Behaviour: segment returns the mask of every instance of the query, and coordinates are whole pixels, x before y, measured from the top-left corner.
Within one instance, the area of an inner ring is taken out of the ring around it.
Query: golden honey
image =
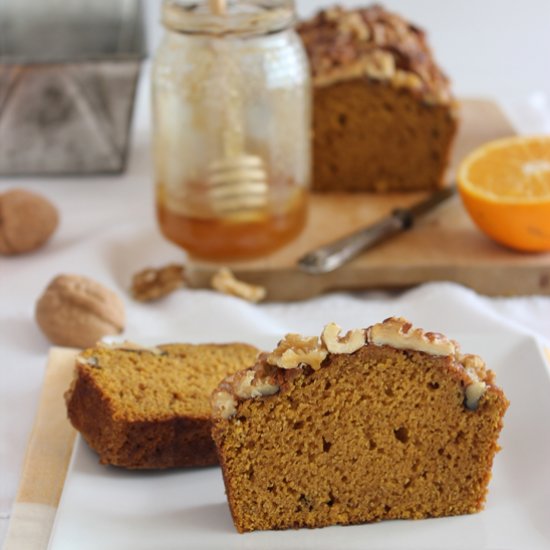
[[[159,225],[164,236],[187,251],[191,255],[202,259],[213,260],[238,260],[254,258],[274,251],[294,239],[304,227],[307,216],[306,192],[302,191],[295,195],[286,209],[279,212],[264,212],[263,214],[243,215],[234,218],[206,217],[198,217],[188,213],[182,213],[171,210],[169,205],[164,204],[161,197],[157,197],[157,217]]]

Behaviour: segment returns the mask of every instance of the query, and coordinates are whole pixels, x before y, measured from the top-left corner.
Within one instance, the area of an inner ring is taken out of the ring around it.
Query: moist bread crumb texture
[[[483,508],[502,421],[508,403],[502,391],[494,385],[493,375],[478,357],[461,355],[456,343],[439,334],[424,333],[403,319],[389,319],[364,331],[364,345],[350,352],[328,353],[318,369],[302,363],[291,369],[269,364],[268,355],[262,356],[254,368],[225,380],[213,394],[214,426],[213,433],[223,470],[227,496],[237,530],[241,532],[263,529],[280,529],[353,524],[388,519],[412,519],[473,513]],[[260,388],[269,383],[272,395],[257,390],[252,398],[243,386]],[[320,339],[318,347],[326,351],[326,344]],[[278,346],[285,354],[289,347]]]
[[[315,191],[375,192],[426,190],[442,187],[458,123],[457,104],[451,93],[449,80],[436,63],[422,30],[378,5],[348,10],[339,6],[323,10],[297,27],[310,60],[314,87],[313,106],[313,187]]]
[[[258,350],[246,344],[174,344],[145,348],[126,343],[116,347],[97,347],[85,350],[77,358],[73,383],[65,396],[70,421],[100,458],[101,463],[136,469],[200,466],[218,463],[215,448],[211,438],[210,394],[222,378],[254,363]]]

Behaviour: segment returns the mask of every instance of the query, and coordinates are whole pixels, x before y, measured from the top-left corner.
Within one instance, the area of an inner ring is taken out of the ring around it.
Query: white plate
[[[497,380],[511,401],[500,440],[503,450],[496,457],[486,510],[475,515],[416,521],[392,521],[356,526],[238,534],[234,529],[225,497],[221,474],[218,468],[178,471],[136,473],[99,465],[97,456],[78,438],[49,547],[53,550],[122,549],[130,548],[134,550],[248,548],[257,549],[310,548],[315,550],[344,548],[413,549],[475,548],[547,550],[550,546],[550,376],[540,347],[529,337],[506,332],[492,335],[453,335],[460,342],[463,351],[481,354],[497,375]]]

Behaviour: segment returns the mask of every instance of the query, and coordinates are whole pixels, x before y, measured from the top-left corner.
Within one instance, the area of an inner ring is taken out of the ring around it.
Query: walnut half
[[[330,323],[325,326],[321,336],[321,340],[324,344],[330,353],[341,354],[350,354],[361,348],[366,342],[366,335],[364,329],[357,329],[349,331],[342,337],[340,337],[341,327],[335,323]]]
[[[33,251],[44,245],[57,228],[59,220],[59,214],[57,209],[50,201],[40,194],[23,189],[15,188],[0,194],[0,255],[15,255]]]
[[[321,346],[317,337],[306,337],[296,334],[287,334],[284,339],[280,341],[277,347],[267,358],[267,363],[283,369],[292,369],[304,364],[311,366],[314,370],[318,370],[329,352]]]
[[[92,279],[78,275],[65,274],[54,277],[36,303],[35,312],[36,321],[44,334],[52,343],[63,346],[84,348],[94,346],[96,342],[105,336],[117,334],[123,331],[125,324],[125,311],[124,304],[118,295]]]

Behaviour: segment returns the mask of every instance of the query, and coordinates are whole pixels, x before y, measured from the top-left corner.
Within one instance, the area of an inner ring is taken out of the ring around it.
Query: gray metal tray
[[[146,54],[141,1],[137,0],[1,0],[0,5],[0,174],[91,174],[105,172],[115,173],[124,170],[127,154],[129,130],[141,62]]]

